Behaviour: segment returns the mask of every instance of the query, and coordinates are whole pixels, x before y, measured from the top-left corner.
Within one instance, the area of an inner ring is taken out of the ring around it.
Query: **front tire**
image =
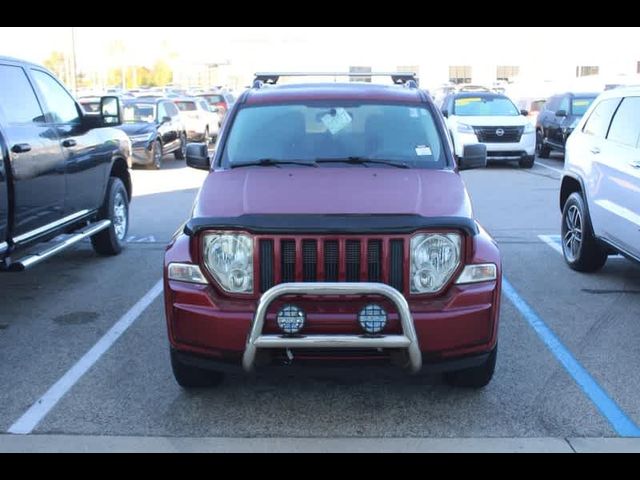
[[[470,388],[482,388],[489,384],[493,377],[497,358],[497,345],[491,352],[489,356],[485,362],[479,366],[457,371],[449,372],[445,374],[445,381],[450,385],[455,387]]]
[[[180,147],[174,153],[176,160],[185,160],[186,156],[187,139],[186,138],[185,134],[181,134],[180,139]]]
[[[536,149],[539,157],[545,159],[549,158],[551,152],[551,148],[547,145],[544,144],[544,137],[541,131],[536,132]]]
[[[152,162],[148,166],[149,169],[158,170],[162,169],[163,155],[163,148],[161,142],[158,140],[153,143],[151,152]]]
[[[177,354],[172,348],[171,353],[171,365],[176,382],[183,388],[187,389],[198,388],[205,388],[214,387],[222,383],[224,379],[224,373],[212,371],[191,366],[184,363],[179,359]]]
[[[591,221],[586,208],[585,201],[579,192],[574,192],[569,197],[564,206],[562,216],[561,234],[563,255],[570,268],[582,272],[594,272],[599,270],[605,265],[608,255],[607,251],[600,246],[593,232]]]
[[[102,231],[91,237],[92,246],[97,254],[104,255],[115,255],[120,253],[124,247],[129,224],[129,201],[127,191],[121,179],[115,177],[111,177],[108,184],[105,200],[103,205],[99,211],[98,216],[99,220],[109,219],[112,222],[110,227]]]
[[[520,168],[530,169],[533,168],[534,164],[535,158],[534,156],[527,156],[519,160],[519,164]]]

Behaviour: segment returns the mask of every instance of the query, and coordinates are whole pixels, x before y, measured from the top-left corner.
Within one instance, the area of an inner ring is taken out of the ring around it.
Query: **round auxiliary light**
[[[370,334],[376,334],[381,332],[385,327],[387,323],[387,313],[381,306],[374,304],[369,304],[362,309],[359,313],[358,318],[360,324],[365,331]]]
[[[305,313],[299,308],[293,305],[286,305],[281,308],[277,315],[277,323],[279,327],[285,334],[292,335],[298,333],[303,328],[305,321]]]

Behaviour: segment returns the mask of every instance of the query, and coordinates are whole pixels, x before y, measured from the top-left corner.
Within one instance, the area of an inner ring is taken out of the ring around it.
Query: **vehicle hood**
[[[142,123],[128,123],[120,125],[119,128],[124,131],[127,135],[131,136],[154,132],[156,130],[156,126],[151,123],[146,123],[140,122]]]
[[[523,116],[454,116],[456,121],[472,126],[523,126],[530,122]]]
[[[239,169],[211,172],[205,181],[194,205],[193,217],[235,217],[246,214],[413,214],[424,216],[453,216],[470,218],[472,214],[470,201],[463,181],[457,172],[446,170],[407,169],[346,167],[342,168],[302,168],[249,167]]]

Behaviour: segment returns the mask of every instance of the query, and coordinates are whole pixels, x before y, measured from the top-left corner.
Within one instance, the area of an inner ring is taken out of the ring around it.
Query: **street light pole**
[[[75,27],[71,27],[72,47],[72,60],[73,64],[72,68],[73,76],[73,90],[76,97],[78,93],[77,84],[77,73],[76,58],[75,35]]]

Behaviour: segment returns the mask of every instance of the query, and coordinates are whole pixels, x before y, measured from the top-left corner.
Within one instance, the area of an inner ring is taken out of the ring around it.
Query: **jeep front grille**
[[[402,292],[404,287],[405,265],[405,237],[372,237],[329,236],[310,238],[271,237],[267,238],[260,236],[258,240],[258,273],[260,292],[264,292],[275,285],[290,282],[378,282],[390,285]]]

